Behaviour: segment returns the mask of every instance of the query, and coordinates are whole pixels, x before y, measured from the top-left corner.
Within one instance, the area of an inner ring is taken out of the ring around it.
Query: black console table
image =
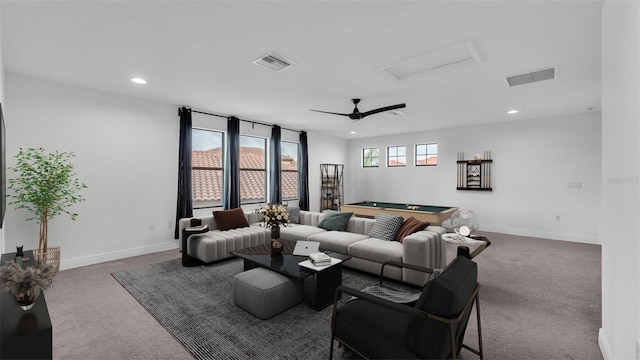
[[[11,294],[5,293],[0,295],[0,359],[52,359],[52,327],[44,294],[42,291],[33,308],[26,311],[21,309]],[[32,251],[25,251],[24,256],[30,260],[23,263],[23,267],[35,264]],[[2,254],[0,261],[3,262],[15,259],[15,253]]]

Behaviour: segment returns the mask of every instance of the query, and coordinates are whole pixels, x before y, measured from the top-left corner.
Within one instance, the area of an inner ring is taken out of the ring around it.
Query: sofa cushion
[[[218,227],[222,231],[229,230],[244,227],[248,227],[249,225],[242,208],[237,208],[233,209],[220,211],[214,211],[213,214]]]
[[[327,231],[321,233],[315,234],[308,237],[307,240],[320,242],[320,249],[338,252],[343,254],[347,254],[349,245],[355,242],[363,240],[369,237],[366,235],[348,232],[336,231]]]
[[[352,212],[340,212],[331,210],[327,210],[323,213],[323,217],[320,221],[317,226],[320,228],[330,231],[346,231],[349,220],[353,214]]]
[[[287,211],[289,215],[289,219],[290,223],[295,224],[299,224],[300,222],[300,208],[298,207],[287,207]]]
[[[319,228],[315,226],[307,225],[295,224],[291,224],[287,227],[281,227],[280,232],[280,238],[286,240],[294,241],[301,240],[307,240],[309,236],[320,233],[326,232],[326,230]]]
[[[396,216],[382,212],[376,216],[376,222],[373,226],[369,234],[370,237],[388,241],[391,241],[395,239],[396,234],[404,222],[404,218],[400,216]]]
[[[380,263],[391,260],[401,262],[403,258],[403,246],[401,243],[394,241],[389,241],[373,238],[369,238],[367,239],[355,242],[348,246],[347,254],[351,256],[365,259]]]
[[[412,216],[406,219],[398,231],[394,239],[402,243],[404,238],[405,237],[414,233],[418,231],[424,230],[430,224],[419,220]]]

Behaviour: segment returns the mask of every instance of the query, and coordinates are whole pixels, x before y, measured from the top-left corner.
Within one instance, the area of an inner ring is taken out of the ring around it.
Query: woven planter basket
[[[46,252],[42,252],[38,249],[33,249],[34,259],[37,264],[54,264],[54,275],[58,273],[60,267],[61,251],[61,246],[55,247],[49,247]]]

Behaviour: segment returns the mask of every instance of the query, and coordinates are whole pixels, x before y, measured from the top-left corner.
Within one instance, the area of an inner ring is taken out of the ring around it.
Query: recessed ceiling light
[[[141,78],[133,77],[135,78],[131,78],[131,82],[132,82],[136,84],[145,85],[147,84],[147,81]]]
[[[350,134],[356,134],[356,131],[350,131]]]
[[[519,113],[519,110],[511,110],[506,113],[510,114],[515,114]]]

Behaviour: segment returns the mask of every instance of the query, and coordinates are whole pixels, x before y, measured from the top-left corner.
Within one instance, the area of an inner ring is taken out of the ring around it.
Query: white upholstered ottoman
[[[255,268],[235,275],[232,283],[233,295],[233,300],[235,305],[261,319],[268,319],[280,313],[301,302],[303,297],[303,285],[302,280],[292,279],[267,269],[261,268]]]

